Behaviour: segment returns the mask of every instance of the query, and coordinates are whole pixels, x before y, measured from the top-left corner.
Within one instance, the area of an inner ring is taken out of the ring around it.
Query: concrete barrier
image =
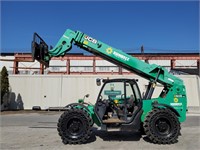
[[[140,77],[131,75],[100,75],[102,76],[96,75],[33,75],[35,76],[27,75],[9,75],[10,89],[10,109],[32,109],[33,106],[40,106],[42,110],[51,107],[61,107],[65,106],[70,103],[75,102],[80,98],[83,98],[85,94],[90,94],[90,97],[85,100],[94,104],[100,89],[100,87],[96,86],[96,78],[134,78],[139,79],[138,84],[142,94],[145,90],[146,86],[148,83],[148,81]],[[194,109],[199,112],[200,108],[200,82],[198,76],[188,75],[181,75],[180,78],[184,80],[186,87],[187,94],[188,100],[188,107]],[[157,97],[162,89],[159,85],[154,93],[153,97]]]

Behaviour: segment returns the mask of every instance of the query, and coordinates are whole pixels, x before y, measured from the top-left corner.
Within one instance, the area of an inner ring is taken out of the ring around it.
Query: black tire
[[[144,130],[147,136],[153,143],[164,144],[172,144],[177,142],[178,137],[180,134],[180,123],[175,113],[168,109],[153,109],[147,116],[144,122],[144,126],[143,124]]]
[[[92,133],[92,131],[91,126],[93,121],[92,120],[87,112],[83,109],[80,109],[75,108],[67,110],[60,116],[60,117],[58,121],[57,128],[58,132],[61,137],[63,143],[66,144],[81,144],[86,142],[90,137]]]

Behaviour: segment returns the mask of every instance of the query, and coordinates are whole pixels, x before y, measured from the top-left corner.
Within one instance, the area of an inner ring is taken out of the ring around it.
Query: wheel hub
[[[159,130],[159,131],[163,132],[167,130],[169,127],[169,125],[165,122],[158,121],[160,122],[157,124],[157,126]]]
[[[80,127],[78,122],[73,122],[70,126],[70,130],[72,130],[74,132],[78,131]]]
[[[71,118],[73,119],[69,120],[67,127],[68,131],[71,135],[76,135],[80,133],[81,131],[82,123],[79,119],[75,118]]]
[[[170,124],[168,120],[163,118],[159,118],[156,122],[155,126],[156,124],[156,128],[159,133],[159,134],[164,135],[166,135],[170,133],[171,128]]]

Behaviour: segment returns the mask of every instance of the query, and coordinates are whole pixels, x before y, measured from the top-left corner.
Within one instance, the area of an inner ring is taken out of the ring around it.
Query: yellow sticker
[[[83,44],[84,44],[88,45],[88,41],[84,40]]]
[[[110,47],[106,49],[106,52],[109,54],[111,54],[113,50],[112,51],[112,47],[111,49]]]
[[[114,103],[118,103],[120,101],[116,99],[115,101],[114,99]]]
[[[178,98],[175,97],[174,100],[175,104],[176,103],[178,102]]]

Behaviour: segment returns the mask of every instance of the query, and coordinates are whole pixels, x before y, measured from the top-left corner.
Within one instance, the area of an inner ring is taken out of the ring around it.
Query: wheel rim
[[[173,127],[172,128],[172,124],[171,120],[166,117],[158,117],[155,121],[155,129],[158,135],[159,133],[159,135],[164,137],[168,137],[173,133],[171,132]]]
[[[80,118],[76,117],[72,117],[68,119],[66,126],[66,133],[69,137],[73,138],[77,138],[81,136],[83,133],[85,126]]]

